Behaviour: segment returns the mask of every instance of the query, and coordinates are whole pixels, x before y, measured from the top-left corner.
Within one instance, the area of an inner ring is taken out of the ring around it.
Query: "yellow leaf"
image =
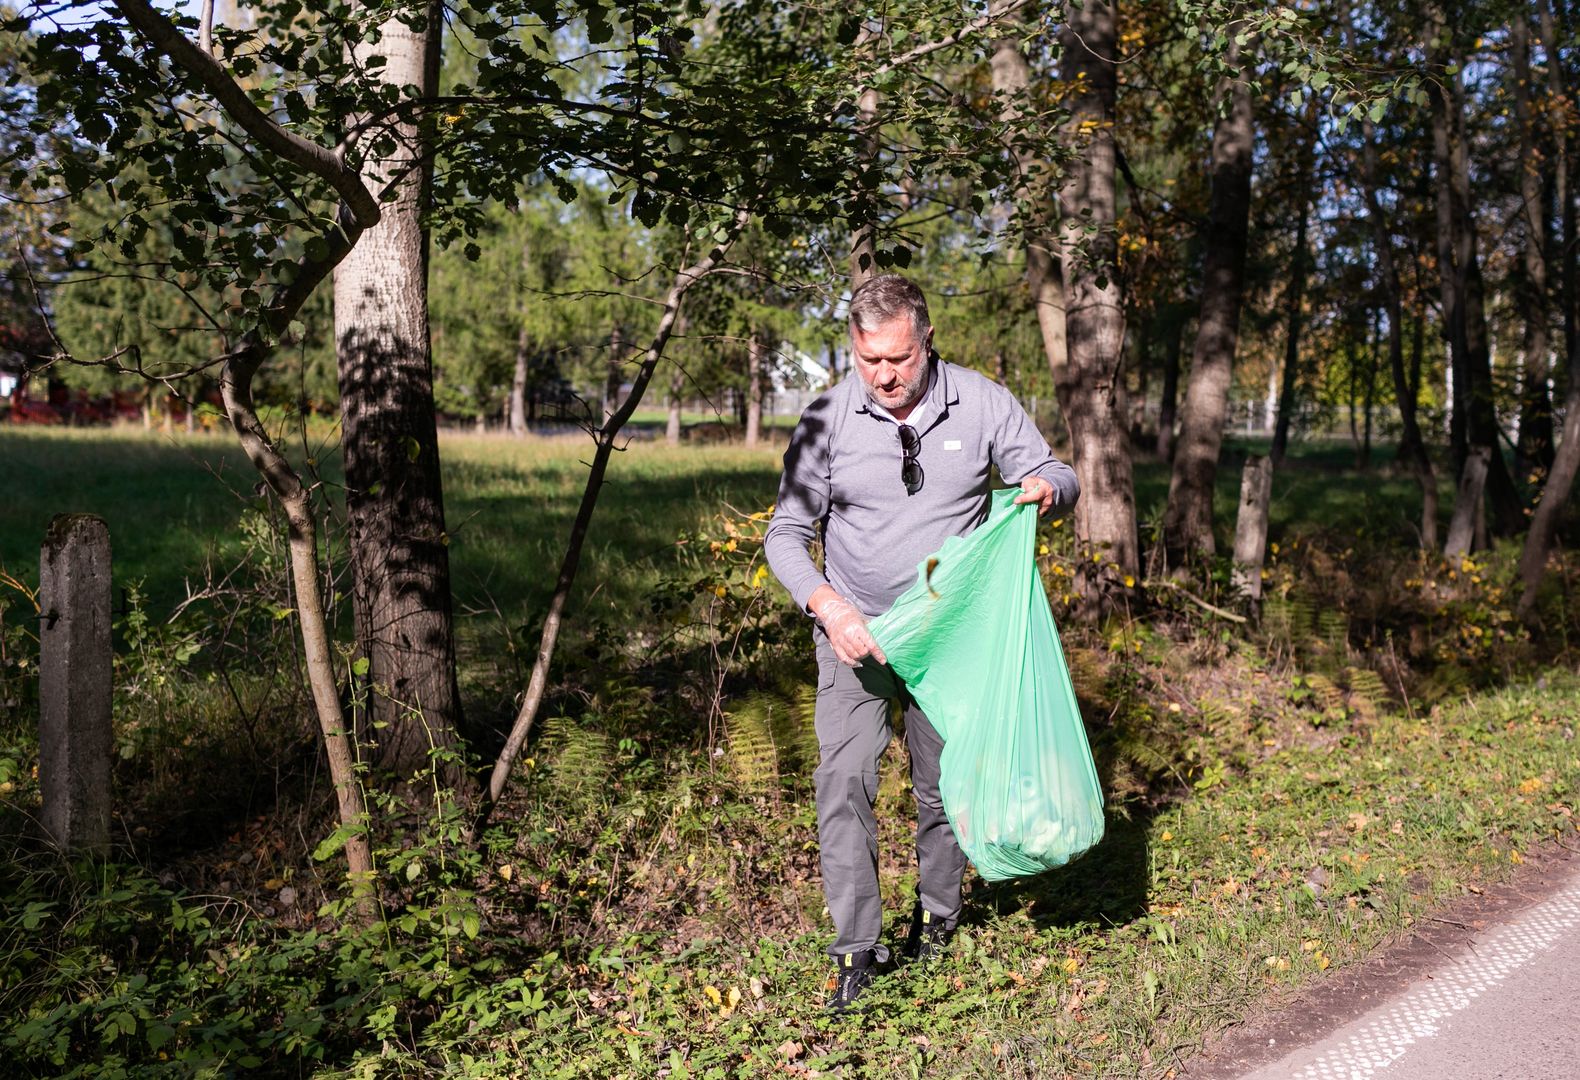
[[[502,879],[509,881],[513,878],[514,872],[514,867],[510,864],[506,864],[499,867],[497,872]]]
[[[1074,957],[1065,959],[1061,966],[1066,973],[1073,975],[1079,968],[1079,961]]]
[[[721,599],[727,595],[727,590],[725,586],[721,584],[714,587],[714,594]]]
[[[1125,588],[1132,588],[1135,584],[1135,578],[1131,575],[1126,575],[1124,579]]]
[[[718,988],[712,985],[707,985],[703,987],[703,991],[708,1000],[716,1007],[721,1005],[722,1001],[722,997]]]

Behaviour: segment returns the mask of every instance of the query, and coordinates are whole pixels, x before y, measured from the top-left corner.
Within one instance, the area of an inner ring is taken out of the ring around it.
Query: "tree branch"
[[[638,406],[673,332],[684,296],[694,284],[713,272],[748,222],[751,213],[746,208],[739,211],[724,238],[699,261],[677,272],[667,295],[662,314],[626,400],[596,432],[596,450],[543,627],[539,648],[523,703],[494,768],[474,830],[484,825],[503,793],[515,761],[527,739],[546,690],[549,667],[553,657],[564,609],[576,576],[583,545],[617,435]]]
[[[340,153],[292,133],[261,111],[215,58],[192,42],[166,17],[145,0],[114,0],[114,5],[157,50],[198,80],[213,96],[227,115],[268,149],[290,163],[327,181],[353,210],[361,225],[368,227],[380,220],[381,210],[355,170],[347,167]]]

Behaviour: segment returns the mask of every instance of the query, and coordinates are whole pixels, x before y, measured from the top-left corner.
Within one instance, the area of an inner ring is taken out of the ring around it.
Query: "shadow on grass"
[[[1071,864],[1035,877],[979,885],[963,921],[970,925],[982,925],[993,917],[1023,912],[1039,930],[1095,924],[1106,926],[1125,924],[1146,913],[1149,899],[1151,813],[1122,817],[1108,813],[1101,842]]]

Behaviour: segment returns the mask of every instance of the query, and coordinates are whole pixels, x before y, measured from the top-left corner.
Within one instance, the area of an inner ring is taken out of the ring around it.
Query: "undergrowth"
[[[969,882],[966,924],[942,962],[883,976],[863,1017],[836,1021],[822,1012],[828,970],[811,779],[816,764],[809,623],[773,585],[760,556],[766,507],[709,517],[667,545],[638,607],[583,606],[560,652],[553,692],[493,825],[479,836],[446,792],[390,794],[369,778],[381,918],[365,921],[349,905],[332,845],[328,797],[297,668],[277,523],[258,511],[228,572],[210,571],[185,605],[157,618],[134,588],[117,615],[115,859],[66,867],[29,838],[36,805],[36,608],[22,581],[0,580],[0,823],[10,848],[0,868],[0,1044],[18,1071],[39,1075],[920,1076],[1168,1075],[1194,1048],[1261,1000],[1359,956],[1451,894],[1508,873],[1541,840],[1572,836],[1576,760],[1573,655],[1575,560],[1557,559],[1531,631],[1510,616],[1518,550],[1503,546],[1451,564],[1351,530],[1284,530],[1270,551],[1259,611],[1243,624],[1224,563],[1152,592],[1152,606],[1087,626],[1067,617],[1078,552],[1067,521],[1044,524],[1038,553],[1108,800],[1108,838],[1071,868],[1023,882]],[[897,738],[879,786],[880,879],[894,937],[903,934],[915,882],[903,742]],[[517,657],[535,648],[535,625],[502,619],[476,636]],[[486,692],[508,702],[510,666]]]

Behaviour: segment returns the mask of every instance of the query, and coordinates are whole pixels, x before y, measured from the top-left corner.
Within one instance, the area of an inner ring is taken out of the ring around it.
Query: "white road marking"
[[[1407,991],[1374,1020],[1354,1022],[1349,1036],[1310,1060],[1302,1050],[1252,1075],[1297,1080],[1367,1080],[1405,1055],[1413,1046],[1440,1033],[1450,1018],[1556,944],[1565,933],[1580,925],[1580,881],[1579,877],[1555,895],[1523,912],[1520,916],[1476,939],[1468,952]]]

